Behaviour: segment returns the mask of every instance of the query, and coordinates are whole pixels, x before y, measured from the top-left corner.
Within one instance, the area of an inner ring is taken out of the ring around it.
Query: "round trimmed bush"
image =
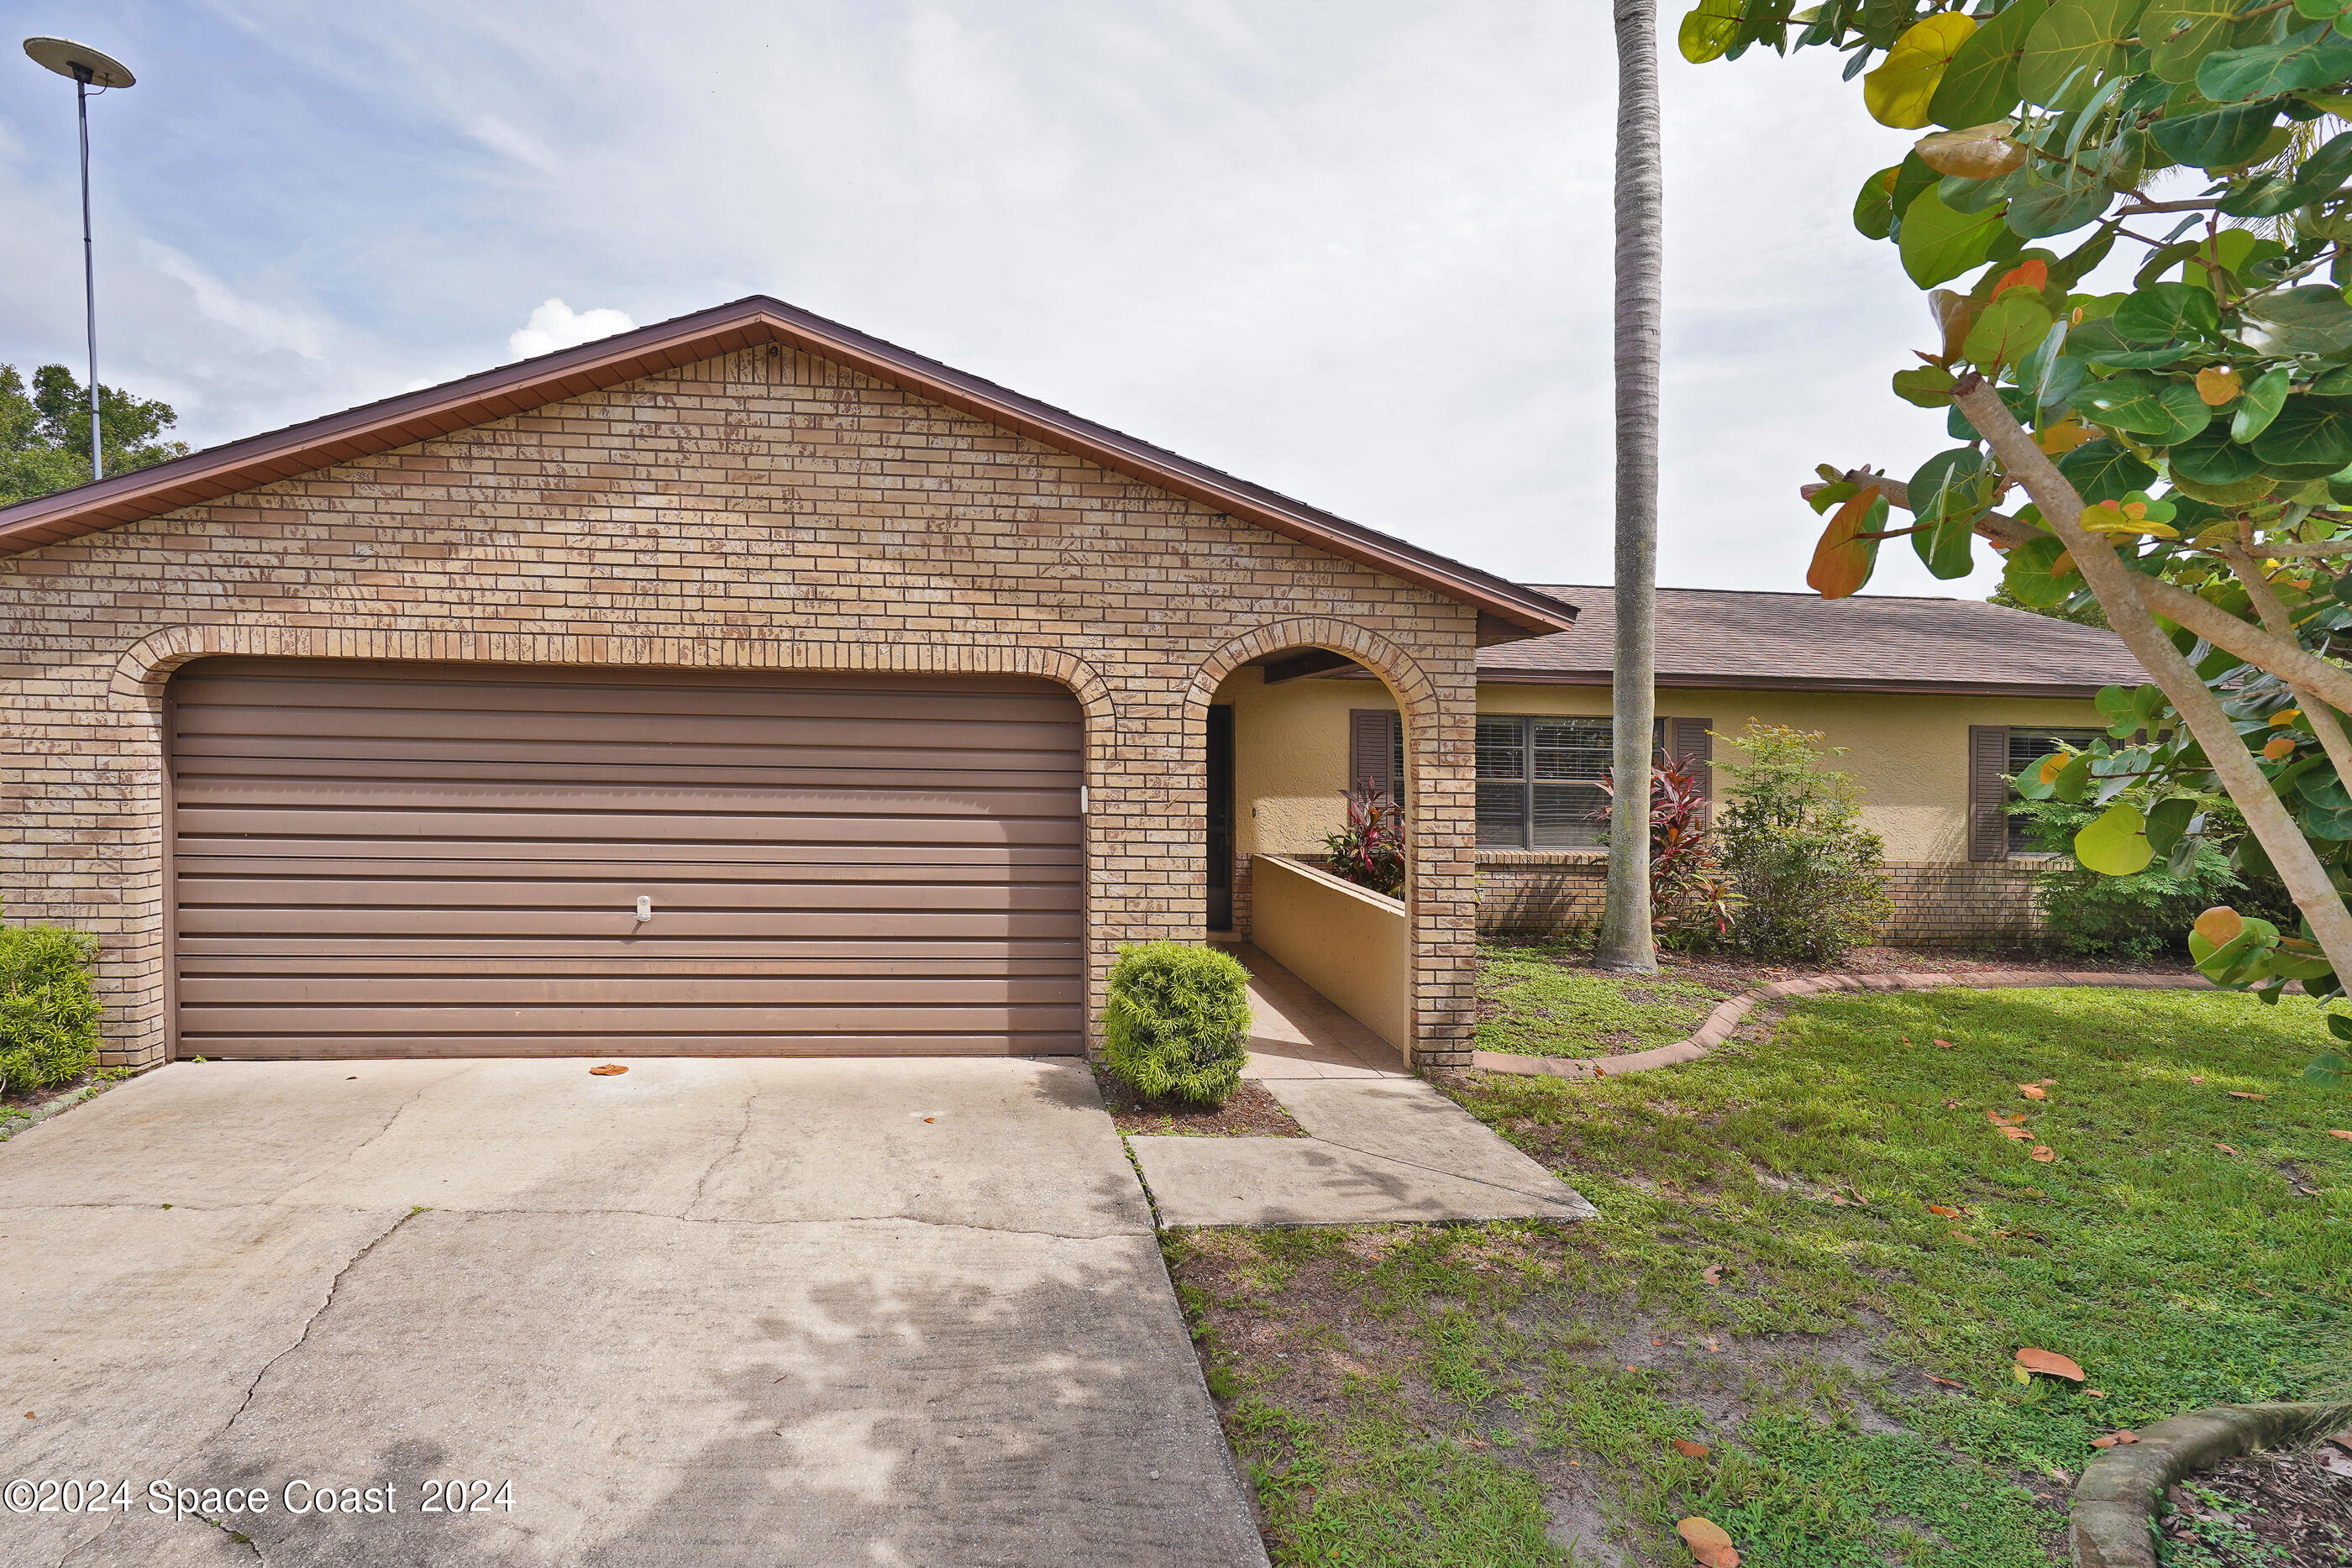
[[[97,954],[97,941],[87,935],[49,925],[0,928],[0,1092],[25,1092],[69,1082],[94,1063],[100,1045],[100,1004],[95,996],[90,971]]]
[[[1105,1012],[1105,1062],[1111,1071],[1148,1099],[1171,1098],[1200,1105],[1221,1105],[1238,1087],[1248,1048],[1250,1023],[1247,969],[1224,951],[1169,942],[1124,946],[1108,978],[1108,1000]]]

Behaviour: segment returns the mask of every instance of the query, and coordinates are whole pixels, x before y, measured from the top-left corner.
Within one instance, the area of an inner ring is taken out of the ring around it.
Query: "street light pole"
[[[90,450],[93,481],[103,477],[101,420],[96,351],[97,337],[94,296],[94,257],[90,203],[87,95],[93,76],[86,65],[77,60],[72,67],[76,84],[85,267],[86,324],[88,376],[87,389],[90,415]]]
[[[102,90],[132,86],[136,80],[129,69],[99,50],[61,38],[36,37],[25,40],[24,50],[36,62],[76,82],[85,268],[86,331],[88,361],[88,394],[90,420],[90,450],[93,482],[103,477],[100,397],[96,352],[97,342],[87,99],[93,84]]]

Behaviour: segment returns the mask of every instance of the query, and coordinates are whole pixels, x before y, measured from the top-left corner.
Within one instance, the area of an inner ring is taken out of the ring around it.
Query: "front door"
[[[1206,742],[1207,803],[1206,819],[1207,899],[1206,927],[1213,932],[1232,929],[1234,858],[1233,838],[1233,710],[1230,705],[1216,705],[1208,709]]]

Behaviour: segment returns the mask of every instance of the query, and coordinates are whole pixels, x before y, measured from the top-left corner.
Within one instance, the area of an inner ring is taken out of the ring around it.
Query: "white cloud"
[[[635,324],[628,315],[615,308],[601,308],[575,313],[562,298],[550,298],[531,311],[526,326],[509,335],[509,354],[519,359],[534,357],[633,329]]]

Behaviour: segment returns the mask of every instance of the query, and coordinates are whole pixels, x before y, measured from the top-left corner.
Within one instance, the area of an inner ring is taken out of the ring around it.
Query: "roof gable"
[[[194,505],[482,423],[754,345],[774,342],[817,355],[1153,486],[1469,604],[1480,611],[1480,641],[1493,643],[1562,631],[1573,625],[1576,611],[1547,595],[1344,519],[772,298],[756,297],[256,436],[0,509],[0,554],[15,553]]]

